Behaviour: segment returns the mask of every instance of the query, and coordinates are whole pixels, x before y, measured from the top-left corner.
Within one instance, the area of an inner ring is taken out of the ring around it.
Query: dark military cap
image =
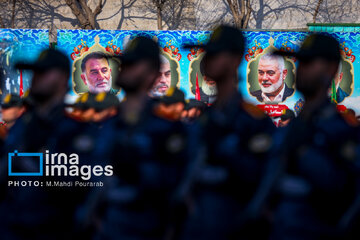
[[[275,51],[274,54],[276,55],[289,56],[293,56],[301,60],[309,60],[317,58],[322,58],[328,60],[335,61],[339,61],[341,57],[340,52],[340,46],[338,41],[334,38],[328,35],[316,33],[309,36],[305,39],[299,51],[297,52]]]
[[[286,109],[282,115],[280,116],[282,117],[280,117],[282,121],[289,120],[290,118],[290,120],[294,118],[295,118],[295,114],[292,110],[288,109]]]
[[[7,94],[4,99],[2,105],[1,103],[1,107],[5,109],[8,108],[15,107],[19,107],[24,105],[24,103],[20,96],[15,94]]]
[[[177,88],[174,87],[170,87],[164,96],[163,96],[159,98],[159,102],[168,105],[180,102],[185,103],[185,96],[183,92]]]
[[[123,55],[119,57],[122,63],[131,63],[129,64],[143,60],[149,60],[156,66],[160,66],[160,52],[158,44],[153,40],[149,38],[140,36],[142,37],[137,37],[135,38],[131,41],[129,43],[124,51]]]
[[[52,69],[59,69],[64,71],[69,74],[70,72],[70,61],[68,57],[61,52],[57,50],[51,49],[47,49],[42,52],[34,63],[25,63],[21,62],[16,64],[15,67],[18,69],[28,69],[39,72],[43,72]]]
[[[244,46],[245,42],[244,37],[241,30],[231,26],[225,25],[221,25],[214,29],[209,41],[204,45],[187,45],[183,46],[186,48],[198,47],[203,48],[209,54],[216,54],[222,52],[228,52],[240,54],[243,54],[245,48]]]
[[[195,99],[190,99],[186,101],[186,103],[185,110],[189,110],[193,108],[196,108],[201,110],[201,111],[205,110],[208,106],[203,102],[199,101]]]

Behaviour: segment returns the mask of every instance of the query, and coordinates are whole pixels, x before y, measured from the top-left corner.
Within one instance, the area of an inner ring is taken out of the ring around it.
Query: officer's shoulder
[[[151,128],[155,128],[157,126],[159,127],[159,131],[163,130],[167,131],[166,130],[174,128],[180,128],[184,127],[184,123],[179,120],[171,120],[164,117],[153,112],[148,119],[149,121],[149,125]]]
[[[326,111],[330,114],[323,114],[321,118],[319,119],[317,127],[331,136],[338,139],[339,136],[345,134],[350,133],[352,132],[354,127],[356,127],[354,124],[352,117],[349,116],[339,112],[335,109],[333,107],[332,111]]]
[[[356,127],[359,126],[359,123],[355,115],[348,111],[347,111],[340,113],[340,114],[342,118],[348,125],[352,127]]]
[[[68,112],[65,112],[64,119],[64,121],[75,122],[80,122],[82,121],[81,117],[77,117]]]
[[[240,104],[241,109],[243,109],[245,113],[249,115],[250,116],[255,119],[260,120],[266,119],[266,117],[267,117],[263,111],[256,106],[250,103],[243,101],[241,101]]]

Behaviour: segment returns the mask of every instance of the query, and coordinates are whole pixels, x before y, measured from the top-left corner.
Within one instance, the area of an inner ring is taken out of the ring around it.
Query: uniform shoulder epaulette
[[[74,120],[78,122],[82,122],[82,118],[80,117],[75,116],[72,114],[66,111],[65,112],[65,117],[69,118],[70,119]]]
[[[262,119],[266,117],[265,113],[260,109],[256,106],[252,104],[242,101],[241,104],[241,106],[244,110],[246,112],[251,116],[256,119]]]

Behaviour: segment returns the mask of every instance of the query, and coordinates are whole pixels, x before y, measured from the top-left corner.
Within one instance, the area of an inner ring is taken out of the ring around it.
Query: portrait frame
[[[82,72],[81,68],[81,64],[84,58],[89,54],[95,52],[101,52],[109,56],[108,60],[109,62],[109,66],[111,70],[112,82],[112,88],[118,90],[117,94],[119,94],[121,89],[116,85],[116,81],[117,75],[120,71],[120,59],[108,53],[104,47],[99,43],[100,39],[98,35],[97,34],[94,38],[95,43],[90,47],[89,46],[88,50],[75,59],[72,64],[72,70],[71,74],[72,78],[71,86],[74,93],[79,96],[80,95],[84,93],[88,92],[88,88],[85,84],[81,78],[81,74]]]
[[[246,85],[247,91],[250,97],[254,98],[255,100],[261,104],[268,103],[264,101],[261,102],[251,93],[261,89],[258,80],[258,65],[260,58],[266,54],[270,54],[274,52],[279,50],[274,45],[274,39],[270,37],[269,42],[269,46],[260,53],[256,54],[256,56],[248,62],[246,69]],[[268,102],[271,104],[279,104],[285,102],[289,98],[295,95],[296,90],[295,86],[296,76],[296,63],[295,65],[296,59],[291,57],[284,56],[285,67],[287,70],[287,75],[284,81],[289,88],[294,89],[293,93],[289,96],[283,101],[279,102]]]

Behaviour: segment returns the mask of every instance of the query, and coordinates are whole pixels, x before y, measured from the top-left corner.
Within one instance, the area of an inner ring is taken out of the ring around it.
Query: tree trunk
[[[2,18],[0,14],[0,28],[5,28],[5,26]]]
[[[251,16],[252,10],[250,2],[250,0],[247,0],[246,7],[247,11],[245,17],[245,18],[242,25],[242,29],[247,29],[248,27],[249,21]]]
[[[13,0],[12,3],[12,8],[11,23],[11,28],[15,28],[15,16],[16,4],[16,0]]]
[[[249,21],[251,16],[252,9],[250,4],[250,0],[227,0],[230,10],[233,16],[235,26],[238,28],[246,29],[248,26]]]
[[[65,0],[66,4],[69,6],[72,11],[72,12],[76,17],[79,22],[82,29],[97,29],[98,27],[97,28],[96,18],[99,13],[101,13],[103,7],[102,2],[102,0],[100,0],[98,5],[97,6],[93,12],[88,5],[87,6],[86,0]]]
[[[239,13],[239,8],[237,0],[227,0],[227,1],[229,5],[229,7],[233,16],[235,26],[239,28],[241,28],[241,19]]]
[[[318,3],[315,10],[313,17],[313,23],[317,22],[316,21],[317,16],[319,12],[321,4],[322,4],[323,0],[318,0]]]
[[[163,30],[162,25],[162,10],[160,6],[158,6],[157,9],[157,20],[158,30]]]

